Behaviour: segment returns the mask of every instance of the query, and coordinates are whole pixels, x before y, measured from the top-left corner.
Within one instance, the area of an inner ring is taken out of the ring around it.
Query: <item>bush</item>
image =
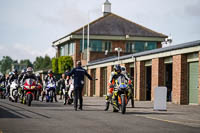
[[[62,56],[58,58],[58,73],[62,74],[63,73],[68,69],[70,70],[73,66],[73,60],[71,56]]]

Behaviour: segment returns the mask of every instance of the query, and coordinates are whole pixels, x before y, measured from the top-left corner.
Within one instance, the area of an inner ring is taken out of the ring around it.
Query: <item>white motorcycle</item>
[[[18,87],[17,80],[15,80],[11,83],[10,88],[10,93],[9,100],[13,102],[17,102],[18,100]]]

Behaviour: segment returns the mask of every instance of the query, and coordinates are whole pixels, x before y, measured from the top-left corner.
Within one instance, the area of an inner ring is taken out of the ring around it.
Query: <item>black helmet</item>
[[[13,73],[16,74],[18,73],[17,69],[13,69]]]
[[[116,72],[119,71],[121,72],[121,67],[118,63],[118,65],[116,65],[115,64],[114,69]]]
[[[52,74],[53,73],[51,69],[50,71],[49,69],[48,74]]]

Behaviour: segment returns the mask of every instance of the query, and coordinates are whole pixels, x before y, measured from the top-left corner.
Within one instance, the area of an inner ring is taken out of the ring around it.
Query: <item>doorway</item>
[[[189,63],[189,68],[188,72],[189,70],[188,76],[189,80],[188,80],[189,82],[189,86],[188,84],[189,88],[189,104],[198,104],[198,88],[199,90],[198,81],[198,64],[199,66],[198,62],[191,62],[193,63]]]
[[[146,91],[146,101],[150,101],[151,99],[151,83],[152,71],[152,67],[151,66],[147,66],[146,69],[146,77],[145,75],[146,79],[145,81],[146,83],[145,82],[146,86],[145,84]]]
[[[166,64],[165,67],[165,85],[167,88],[167,101],[171,102],[172,100],[172,80],[173,82],[172,77],[173,77],[172,74],[172,68],[173,70],[172,66],[174,65],[170,64]]]

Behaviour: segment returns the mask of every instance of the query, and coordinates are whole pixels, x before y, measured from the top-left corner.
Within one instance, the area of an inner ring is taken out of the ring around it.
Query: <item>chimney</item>
[[[102,11],[104,16],[110,13],[111,13],[111,3],[107,0],[106,1],[102,6]]]

